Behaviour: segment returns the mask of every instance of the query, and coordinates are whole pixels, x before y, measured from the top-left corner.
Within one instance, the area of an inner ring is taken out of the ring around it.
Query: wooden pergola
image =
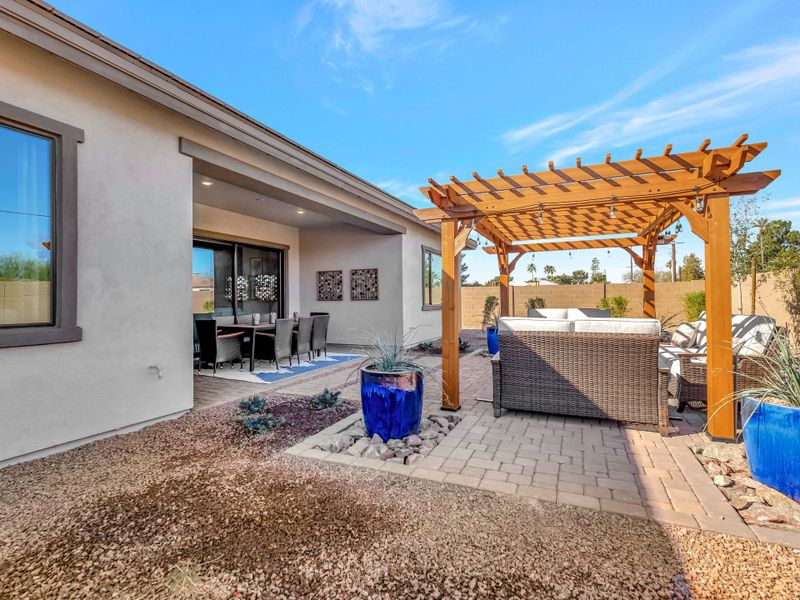
[[[693,152],[673,153],[669,144],[661,155],[644,157],[640,148],[631,160],[614,161],[609,153],[601,164],[584,165],[579,157],[574,167],[558,168],[551,161],[546,171],[532,172],[523,165],[521,174],[509,175],[498,169],[496,177],[485,178],[475,171],[468,181],[453,177],[445,185],[429,179],[430,185],[420,189],[435,206],[414,211],[423,222],[440,224],[442,256],[442,409],[459,410],[459,256],[473,230],[493,243],[484,250],[497,256],[500,275],[500,315],[509,316],[509,276],[522,255],[528,252],[609,248],[622,248],[630,253],[643,274],[643,317],[656,318],[654,262],[660,234],[683,216],[705,246],[707,312],[709,433],[715,437],[731,439],[735,434],[734,405],[725,402],[733,391],[731,316],[729,196],[755,194],[781,175],[779,170],[744,173],[739,171],[766,148],[766,142],[748,144],[746,133],[728,147],[711,148],[707,139]]]

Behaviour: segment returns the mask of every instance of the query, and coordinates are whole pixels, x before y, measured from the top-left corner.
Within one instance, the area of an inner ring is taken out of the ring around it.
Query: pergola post
[[[730,400],[734,389],[732,339],[732,309],[730,275],[731,270],[730,247],[729,197],[725,195],[708,196],[706,203],[706,218],[708,225],[708,240],[705,245],[706,286],[707,374],[708,431],[713,438],[730,439],[735,438],[735,404]]]
[[[657,243],[657,236],[648,236],[643,246],[642,263],[643,316],[645,318],[656,318],[655,287],[655,259]]]
[[[510,316],[509,272],[509,267],[508,254],[503,247],[498,247],[497,257],[498,261],[499,273],[500,301],[500,316]]]
[[[442,279],[442,299],[441,307],[442,329],[442,410],[456,411],[460,409],[459,383],[459,355],[458,346],[459,326],[458,319],[459,289],[457,282],[460,277],[460,266],[459,253],[456,247],[456,220],[446,220],[441,223]]]

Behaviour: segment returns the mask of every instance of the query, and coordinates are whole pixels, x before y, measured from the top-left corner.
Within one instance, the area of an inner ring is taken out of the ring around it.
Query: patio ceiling
[[[643,317],[656,318],[655,279],[655,255],[664,230],[684,216],[695,234],[703,240],[705,249],[707,312],[709,433],[728,440],[735,435],[735,410],[727,399],[733,391],[730,274],[730,249],[729,196],[755,194],[781,175],[779,170],[745,173],[739,171],[767,147],[766,142],[748,144],[746,133],[729,146],[712,148],[708,138],[694,151],[673,154],[670,143],[660,155],[644,157],[640,148],[631,160],[613,161],[610,152],[600,164],[584,165],[578,156],[573,167],[557,168],[551,160],[546,171],[531,172],[524,165],[520,174],[508,175],[498,168],[496,177],[486,178],[473,171],[472,179],[462,180],[452,176],[446,185],[429,178],[429,185],[420,189],[435,206],[414,211],[423,222],[440,224],[442,234],[442,313],[443,409],[457,410],[460,406],[459,393],[458,346],[459,254],[474,230],[493,242],[485,251],[497,255],[499,271],[500,308],[502,316],[509,316],[509,276],[520,257],[529,252],[621,247],[628,251],[642,270]]]

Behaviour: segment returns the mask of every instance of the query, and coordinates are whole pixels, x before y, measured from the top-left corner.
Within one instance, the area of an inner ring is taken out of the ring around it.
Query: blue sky
[[[56,2],[58,8],[350,170],[417,206],[426,204],[417,190],[428,178],[469,177],[471,173],[518,172],[522,164],[541,169],[550,158],[558,165],[574,164],[576,154],[587,164],[601,161],[608,150],[616,158],[631,157],[639,146],[646,154],[662,152],[668,142],[678,151],[693,150],[708,136],[714,145],[728,145],[745,131],[752,141],[768,141],[770,146],[751,166],[755,169],[783,169],[783,175],[769,189],[766,217],[800,220],[800,172],[796,157],[800,139],[800,2],[759,1],[640,3],[614,2],[459,2],[443,0],[312,0],[308,2],[184,2],[69,0]],[[628,254],[617,251],[537,254],[536,265],[554,264],[558,272],[587,269],[595,255],[614,281],[628,268]],[[480,251],[466,254],[472,277],[485,281],[496,274],[496,260]],[[686,232],[677,253],[702,252],[702,246]],[[658,255],[658,268],[669,258],[665,250]]]

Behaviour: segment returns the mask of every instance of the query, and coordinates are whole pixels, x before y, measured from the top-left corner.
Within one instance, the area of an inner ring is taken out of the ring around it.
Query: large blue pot
[[[420,373],[413,371],[394,373],[375,372],[362,367],[361,372],[361,393],[364,422],[369,437],[377,433],[384,440],[403,438],[419,431],[422,410],[423,392],[423,378]]]
[[[487,344],[489,353],[493,356],[499,351],[499,341],[497,328],[487,328],[486,333]]]
[[[800,502],[800,408],[784,406],[764,402],[760,403],[752,398],[745,398],[742,405],[742,419],[745,424],[743,432],[746,450],[753,478],[775,489]]]

